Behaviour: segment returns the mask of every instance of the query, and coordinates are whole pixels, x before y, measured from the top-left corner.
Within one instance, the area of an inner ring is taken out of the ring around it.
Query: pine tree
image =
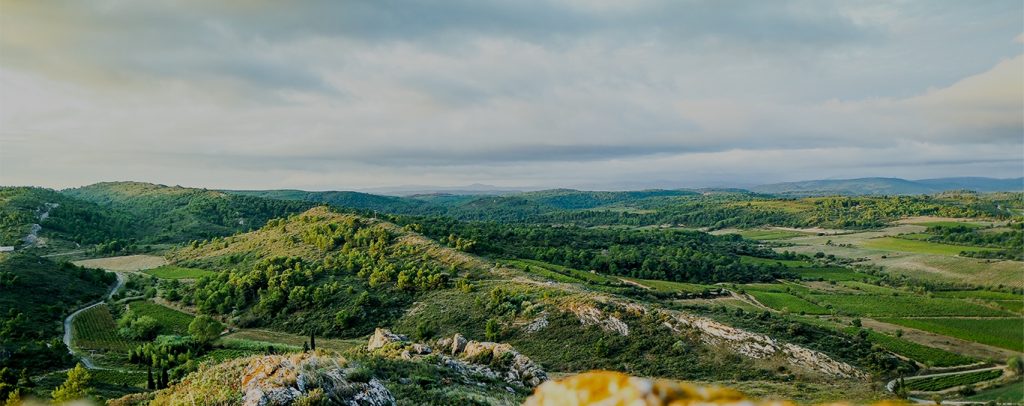
[[[66,381],[59,387],[52,391],[52,395],[53,399],[58,402],[65,402],[77,400],[84,398],[88,393],[88,386],[90,378],[89,372],[84,368],[82,364],[77,364],[75,368],[69,370]]]
[[[167,388],[169,384],[169,378],[167,370],[165,367],[161,367],[161,388]]]
[[[147,388],[148,390],[152,390],[156,389],[153,377],[152,370],[152,366],[147,367]]]
[[[312,330],[311,329],[310,336],[310,350],[315,351],[316,349],[315,336]]]

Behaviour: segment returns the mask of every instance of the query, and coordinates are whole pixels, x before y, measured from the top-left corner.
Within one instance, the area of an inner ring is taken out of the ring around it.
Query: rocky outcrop
[[[615,316],[607,316],[599,309],[590,305],[580,305],[578,304],[569,306],[569,310],[575,314],[582,324],[587,325],[596,325],[608,332],[613,332],[623,336],[629,336],[629,329],[628,325]]]
[[[467,340],[458,333],[451,338],[443,338],[438,341],[438,346],[442,347],[450,343],[451,355],[460,361],[473,364],[485,365],[499,377],[509,383],[530,387],[534,387],[547,380],[547,376],[541,367],[536,364],[528,357],[518,352],[510,344]]]
[[[369,341],[367,347],[367,351],[373,351],[392,343],[396,343],[403,344],[408,342],[409,340],[407,336],[396,334],[387,329],[377,328],[374,332]]]
[[[337,359],[319,357],[315,355],[305,353],[288,357],[280,356],[269,356],[253,358],[244,370],[241,380],[241,389],[243,394],[242,405],[248,406],[285,405],[307,399],[314,402],[355,405],[393,405],[396,401],[388,389],[379,381],[374,378],[366,382],[357,382],[347,379],[346,370]]]
[[[420,343],[412,343],[404,336],[394,333],[386,329],[378,328],[370,339],[367,349],[372,352],[396,343],[395,352],[375,352],[379,354],[388,353],[393,356],[409,360],[416,360],[431,354],[429,359],[455,371],[464,376],[478,375],[493,379],[500,379],[511,385],[528,388],[532,388],[547,380],[546,372],[528,357],[520,353],[509,344],[469,340],[457,333],[450,337],[445,337],[436,341],[433,347]]]
[[[725,346],[744,356],[756,359],[765,359],[773,357],[784,357],[788,363],[833,377],[842,378],[866,378],[867,375],[855,367],[846,363],[835,360],[823,353],[793,344],[780,342],[766,335],[752,332],[726,325],[710,319],[686,314],[673,312],[668,314],[670,319],[664,322],[665,326],[678,333],[684,327],[689,327],[700,333],[700,339],[707,344]]]

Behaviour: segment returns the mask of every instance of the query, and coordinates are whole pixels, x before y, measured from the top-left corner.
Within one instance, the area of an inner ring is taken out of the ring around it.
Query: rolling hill
[[[967,190],[979,192],[1020,191],[1024,190],[1024,178],[1000,179],[977,177],[945,178],[914,180],[891,178],[874,177],[865,178],[830,180],[816,180],[779,183],[763,185],[751,188],[752,192],[768,194],[806,196],[821,195],[905,195],[930,194],[953,190]]]

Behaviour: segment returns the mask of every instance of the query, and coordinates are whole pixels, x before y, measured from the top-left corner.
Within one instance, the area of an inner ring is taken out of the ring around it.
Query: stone
[[[451,355],[457,355],[462,352],[465,348],[468,340],[460,334],[456,333],[452,338]]]
[[[408,337],[398,334],[393,333],[389,329],[377,328],[368,343],[367,350],[372,351],[385,346],[391,343],[404,343],[409,341]]]

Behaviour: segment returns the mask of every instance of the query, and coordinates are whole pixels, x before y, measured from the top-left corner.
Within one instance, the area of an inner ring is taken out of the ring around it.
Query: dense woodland
[[[417,219],[416,225],[424,234],[458,249],[497,258],[520,258],[540,260],[583,270],[615,275],[696,283],[739,282],[768,281],[788,276],[784,268],[773,264],[766,265],[741,263],[738,255],[751,255],[772,258],[777,255],[771,250],[760,248],[736,235],[717,236],[695,231],[671,230],[641,230],[622,228],[585,228],[570,226],[519,226],[490,222],[463,222],[437,217]]]
[[[15,374],[29,376],[56,369],[66,368],[73,365],[73,359],[61,341],[61,322],[66,315],[83,304],[101,299],[115,279],[114,274],[98,270],[85,269],[66,263],[59,264],[37,256],[22,254],[0,255],[0,367],[6,370],[1,375]],[[6,399],[7,391],[13,389],[0,380],[0,398]]]

